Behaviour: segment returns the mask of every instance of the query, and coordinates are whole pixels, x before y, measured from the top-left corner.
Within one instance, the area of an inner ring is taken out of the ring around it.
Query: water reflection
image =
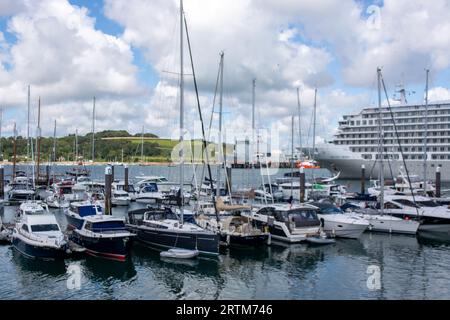
[[[11,259],[14,264],[19,272],[27,274],[31,273],[37,278],[45,277],[49,276],[56,277],[66,274],[66,266],[64,260],[46,261],[37,259],[33,259],[25,257],[11,246],[10,248],[12,257]]]
[[[419,243],[423,245],[436,246],[450,246],[450,236],[447,234],[443,233],[423,232],[419,232],[418,236],[417,238]]]
[[[86,257],[82,264],[83,268],[84,275],[92,280],[96,282],[111,281],[111,280],[124,282],[129,280],[135,277],[137,273],[132,260],[128,259],[122,262],[95,257],[87,256]]]

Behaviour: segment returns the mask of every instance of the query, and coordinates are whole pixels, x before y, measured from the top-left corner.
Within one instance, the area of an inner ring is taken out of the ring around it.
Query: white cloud
[[[429,101],[432,102],[437,101],[450,100],[450,89],[441,87],[436,87],[429,90]]]
[[[63,104],[72,100],[90,100],[92,96],[121,98],[144,92],[136,80],[137,68],[133,63],[133,54],[130,46],[124,41],[116,37],[105,34],[95,28],[95,20],[89,16],[86,9],[70,5],[67,0],[45,0],[41,1],[19,1],[21,10],[13,15],[8,22],[7,30],[17,39],[12,45],[6,44],[2,33],[0,39],[1,56],[0,81],[0,105],[9,107],[22,108],[26,106],[27,85],[31,84],[33,101],[37,101],[37,95],[41,96],[46,105]],[[70,109],[65,109],[66,116],[71,114]]]
[[[296,87],[301,87],[302,127],[305,133],[310,125],[315,86],[319,86],[317,132],[318,140],[330,138],[336,127],[338,118],[373,102],[369,94],[349,93],[348,86],[360,86],[367,89],[375,88],[377,66],[383,66],[383,76],[391,87],[405,79],[408,83],[423,82],[424,68],[429,67],[433,76],[450,66],[449,0],[422,1],[385,0],[382,8],[380,29],[368,28],[364,2],[353,0],[257,0],[186,0],[185,5],[204,117],[208,124],[221,49],[225,51],[224,98],[226,128],[236,131],[248,128],[251,122],[251,81],[257,78],[257,121],[261,127],[278,126],[284,135],[290,134],[290,115],[297,115]],[[73,131],[76,125],[82,131],[90,131],[90,100],[93,95],[99,96],[99,109],[103,111],[98,127],[127,129],[139,133],[142,125],[160,135],[169,136],[178,126],[178,77],[165,71],[179,73],[179,23],[178,0],[104,0],[104,14],[122,26],[125,31],[119,37],[108,35],[95,28],[95,20],[86,9],[71,5],[65,0],[42,0],[44,1],[1,2],[0,15],[13,15],[8,24],[8,31],[17,37],[17,42],[9,46],[0,32],[0,105],[25,107],[26,101],[26,84],[32,83],[33,103],[41,94],[48,118],[58,118],[66,131]],[[140,50],[151,68],[161,77],[153,90],[143,88],[137,79],[138,67],[134,65],[133,49]],[[186,125],[192,127],[198,117],[191,76],[186,76]],[[448,90],[441,86],[430,90],[430,100],[448,96]],[[185,72],[191,73],[187,54]],[[336,89],[335,76],[343,79],[337,83],[342,89]],[[217,127],[217,114],[212,125]],[[13,8],[14,2],[21,5]]]

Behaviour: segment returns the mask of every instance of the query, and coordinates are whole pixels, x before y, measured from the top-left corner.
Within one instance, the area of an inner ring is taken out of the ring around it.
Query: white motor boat
[[[51,260],[65,257],[67,248],[67,242],[54,215],[48,213],[48,208],[43,207],[39,202],[25,202],[20,207],[20,216],[12,234],[12,242],[15,249],[28,258],[35,258],[47,260]]]
[[[113,191],[123,191],[127,192],[128,196],[129,196],[131,201],[135,201],[136,199],[136,191],[133,185],[132,184],[128,184],[128,186],[126,186],[124,181],[117,181],[112,184]]]
[[[144,203],[146,204],[150,204],[160,202],[165,198],[163,193],[158,191],[158,187],[156,183],[148,183],[141,188],[136,195],[136,202]]]
[[[397,218],[415,220],[420,221],[419,231],[437,232],[450,234],[450,211],[449,207],[440,205],[436,202],[428,197],[418,196],[385,195],[384,197],[385,205],[384,212]]]
[[[362,218],[366,220],[370,223],[368,230],[370,231],[379,232],[396,233],[403,234],[416,234],[420,225],[420,223],[416,220],[408,219],[404,219],[390,215],[385,213],[381,214],[379,209],[371,208],[364,208],[360,206],[362,205],[348,203],[344,207],[347,215],[355,216]]]
[[[131,198],[127,192],[123,190],[113,190],[112,193],[111,201],[112,205],[117,206],[127,206],[130,204],[131,200]]]
[[[255,210],[242,212],[241,215],[246,216],[250,218],[257,223],[258,227],[263,228],[267,228],[271,235],[271,237],[277,240],[293,243],[305,241],[307,237],[319,235],[321,224],[317,215],[318,209],[317,207],[307,204],[294,205],[282,204],[273,204],[271,205],[263,206],[259,209]]]
[[[333,237],[350,238],[358,239],[362,233],[368,229],[371,224],[365,219],[356,215],[346,215],[342,210],[331,203],[326,201],[312,202],[311,204],[319,208],[318,216],[321,222],[322,228],[324,232]]]

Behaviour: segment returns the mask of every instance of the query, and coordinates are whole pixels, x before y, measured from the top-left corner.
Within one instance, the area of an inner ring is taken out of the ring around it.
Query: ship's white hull
[[[361,167],[364,163],[366,170],[366,178],[378,178],[379,174],[379,165],[373,160],[369,160],[363,159],[359,153],[354,153],[346,150],[338,146],[330,145],[319,149],[316,158],[322,168],[326,168],[333,172],[340,172],[340,179],[361,179]],[[450,160],[427,160],[427,167],[428,179],[434,180],[436,169],[440,165],[441,181],[450,182]],[[402,160],[385,160],[384,167],[384,177],[389,180],[397,176],[401,168],[405,168]],[[408,172],[411,175],[423,176],[423,160],[405,160]]]

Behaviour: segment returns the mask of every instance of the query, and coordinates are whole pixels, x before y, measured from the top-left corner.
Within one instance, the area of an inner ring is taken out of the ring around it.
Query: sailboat
[[[152,208],[136,210],[128,212],[128,228],[137,235],[137,240],[148,246],[166,249],[182,249],[195,251],[201,254],[208,255],[219,255],[219,235],[213,232],[204,229],[193,223],[184,221],[184,210],[183,205],[180,201],[180,207],[179,214],[169,207]],[[180,102],[180,184],[179,195],[184,194],[183,190],[184,186],[183,180],[184,174],[184,149],[183,145],[184,135],[184,75],[183,66],[184,56],[183,45],[184,41],[183,34],[185,22],[183,8],[183,0],[180,0]]]
[[[393,233],[397,233],[416,234],[420,224],[417,220],[410,217],[406,219],[402,219],[403,216],[395,216],[391,214],[385,214],[387,209],[391,208],[392,204],[386,201],[385,200],[384,164],[383,145],[382,107],[381,104],[381,69],[377,68],[378,88],[378,98],[379,116],[378,120],[379,132],[379,155],[378,159],[380,178],[379,176],[380,184],[378,198],[380,210],[375,210],[368,208],[362,208],[354,207],[354,212],[349,214],[365,219],[370,222],[369,230],[373,231]]]

